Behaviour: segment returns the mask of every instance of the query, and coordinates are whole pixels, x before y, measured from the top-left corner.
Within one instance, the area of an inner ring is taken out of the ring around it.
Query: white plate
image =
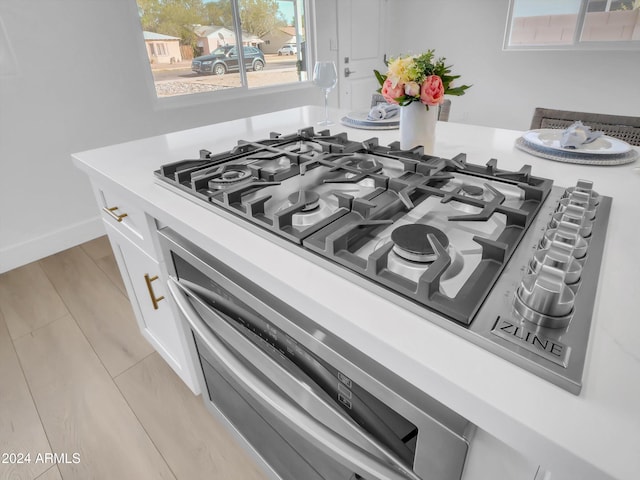
[[[606,155],[598,154],[591,154],[575,150],[569,151],[555,149],[537,145],[531,142],[526,141],[522,136],[516,140],[515,146],[520,149],[530,154],[543,158],[560,162],[578,164],[607,166],[620,165],[636,161],[640,156],[640,151],[632,149],[626,152],[622,153]]]
[[[582,153],[600,155],[598,154],[608,155],[625,153],[631,150],[631,146],[627,143],[618,139],[604,135],[589,143],[576,148],[570,148],[562,147],[560,143],[564,130],[558,129],[540,129],[536,130],[531,130],[523,134],[523,139],[531,144],[550,149],[578,154]]]
[[[370,111],[366,111],[364,112],[351,112],[341,119],[341,123],[350,127],[366,129],[392,129],[399,128],[399,124],[400,118],[399,113],[391,118],[379,120],[371,120],[367,118]]]

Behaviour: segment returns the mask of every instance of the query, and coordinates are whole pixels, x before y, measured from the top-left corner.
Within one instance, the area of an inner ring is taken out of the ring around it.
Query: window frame
[[[516,0],[509,0],[509,4],[507,13],[505,33],[503,45],[503,51],[559,51],[563,50],[580,51],[636,51],[640,50],[640,40],[610,41],[582,41],[580,38],[583,31],[589,0],[580,0],[580,6],[577,13],[576,26],[573,38],[572,43],[562,44],[519,45],[510,45],[510,40],[512,31],[514,7]]]
[[[155,110],[175,109],[235,100],[306,89],[313,85],[310,73],[307,79],[298,81],[294,83],[283,83],[263,86],[249,87],[244,66],[240,67],[241,86],[214,91],[194,93],[163,97],[158,96],[152,70],[149,61],[137,4],[137,0],[129,0],[134,26],[137,30],[138,45],[137,50],[142,63],[142,67],[148,71],[146,76],[147,90],[153,102]],[[317,54],[316,39],[315,0],[297,0],[304,4],[304,22],[302,26],[305,32],[306,50],[305,64],[306,71],[311,73]],[[234,27],[238,33],[237,40],[242,43],[242,33],[240,28],[240,18],[237,12],[236,7],[238,0],[232,0],[232,6],[234,14]],[[238,61],[244,61],[244,56],[242,52]]]

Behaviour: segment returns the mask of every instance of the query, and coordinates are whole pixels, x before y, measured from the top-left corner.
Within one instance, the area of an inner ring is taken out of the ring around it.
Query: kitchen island
[[[210,252],[243,275],[268,288],[270,292],[440,402],[551,473],[552,479],[636,479],[640,474],[640,338],[640,287],[636,280],[640,271],[640,253],[632,242],[640,236],[640,227],[636,196],[640,185],[640,175],[633,164],[613,167],[584,166],[554,162],[529,155],[513,147],[521,132],[476,126],[440,122],[437,127],[435,154],[448,159],[465,152],[469,162],[483,164],[496,157],[501,167],[517,170],[524,164],[532,165],[532,175],[554,179],[555,184],[569,188],[579,179],[590,179],[599,193],[613,198],[593,318],[581,393],[576,396],[504,360],[499,357],[295,253],[255,231],[199,205],[159,184],[152,173],[165,163],[196,157],[203,148],[215,153],[231,149],[240,140],[261,140],[273,132],[287,134],[314,124],[323,117],[321,108],[304,107],[150,138],[76,154],[73,162],[90,176],[108,220],[131,226],[133,244],[153,257],[163,271],[154,234],[155,227],[168,226],[203,249]],[[331,132],[346,131],[351,140],[365,140],[375,136],[383,146],[398,139],[398,130],[378,131],[357,130],[337,124],[331,127]],[[166,351],[163,356],[195,391],[193,373],[187,359]],[[114,192],[142,214],[123,216],[104,192]],[[148,337],[157,348],[179,333],[171,328],[157,335],[150,333]],[[121,270],[127,255],[119,257]],[[342,112],[333,112],[336,122]],[[146,286],[155,284],[151,275]],[[182,340],[175,347],[185,347]]]

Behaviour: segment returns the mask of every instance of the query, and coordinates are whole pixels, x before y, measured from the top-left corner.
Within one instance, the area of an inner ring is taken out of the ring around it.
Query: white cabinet
[[[104,185],[93,182],[94,192],[102,210],[105,227],[128,294],[129,299],[141,332],[156,350],[195,394],[200,394],[194,366],[186,342],[184,331],[177,322],[179,317],[166,293],[166,272],[155,247],[155,221],[138,206],[135,198],[120,190],[117,185]]]
[[[195,372],[186,345],[183,332],[177,323],[171,303],[166,292],[166,281],[161,277],[162,270],[160,264],[137,246],[110,224],[105,222],[108,235],[128,293],[129,298],[142,334],[189,387],[194,393],[198,394],[199,390]]]

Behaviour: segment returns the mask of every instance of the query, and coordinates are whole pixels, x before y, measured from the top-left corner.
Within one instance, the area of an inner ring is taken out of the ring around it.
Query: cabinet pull
[[[150,278],[149,274],[145,274],[144,276],[148,290],[154,310],[158,310],[158,302],[164,299],[166,297],[162,296],[156,298],[155,293],[153,289],[152,282],[160,278],[156,275]]]
[[[129,215],[126,213],[119,214],[115,213],[118,209],[120,207],[114,206],[116,207],[104,207],[103,210],[106,213],[116,220],[118,222],[122,222],[123,219]]]

